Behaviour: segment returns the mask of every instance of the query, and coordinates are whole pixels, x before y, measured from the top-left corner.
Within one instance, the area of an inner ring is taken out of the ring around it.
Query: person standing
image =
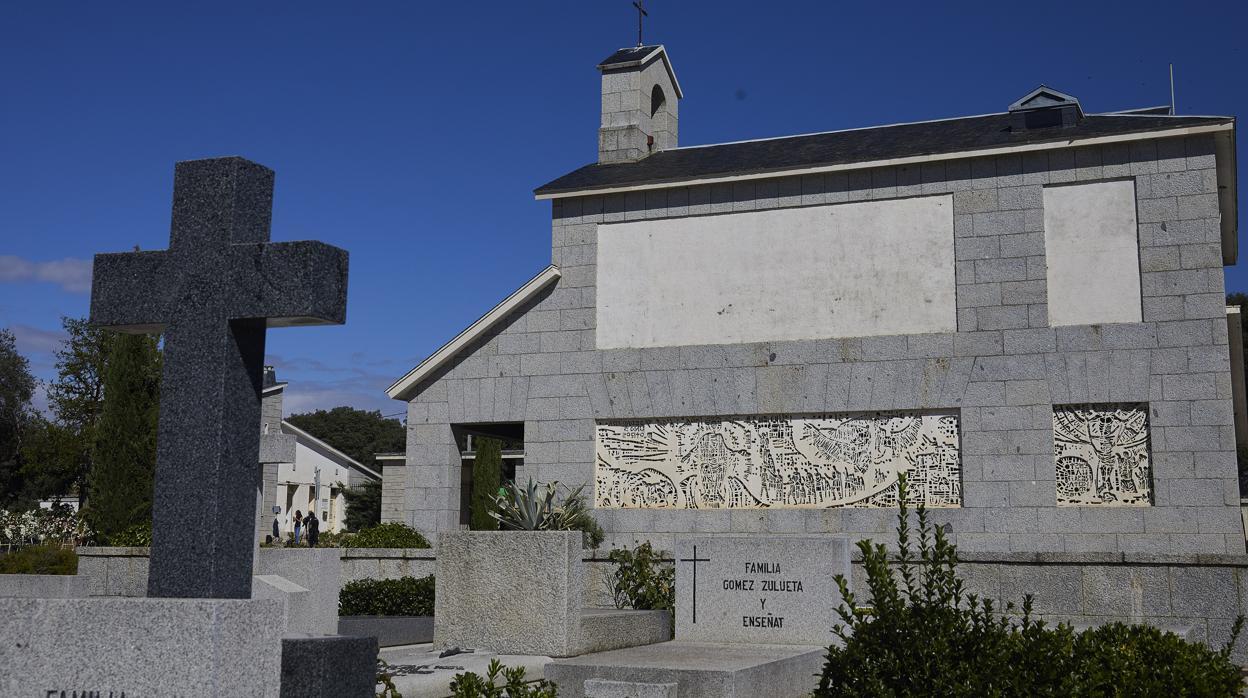
[[[296,510],[294,514],[294,527],[293,531],[294,535],[294,544],[299,545],[301,541],[303,532],[302,525],[302,518],[300,510]]]
[[[278,515],[274,515],[272,526],[272,540],[276,541],[280,541],[280,530],[279,519]]]
[[[306,529],[307,533],[308,547],[315,548],[319,537],[319,520],[315,512],[309,512],[306,521]]]

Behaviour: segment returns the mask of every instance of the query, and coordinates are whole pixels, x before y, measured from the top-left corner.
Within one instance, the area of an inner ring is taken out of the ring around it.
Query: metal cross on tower
[[[643,17],[648,16],[648,12],[644,9],[644,0],[637,0],[631,3],[638,10],[638,35],[637,44],[639,47],[643,45],[642,31],[643,25]]]

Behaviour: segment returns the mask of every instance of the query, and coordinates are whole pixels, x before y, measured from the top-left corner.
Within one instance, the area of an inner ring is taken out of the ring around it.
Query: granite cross
[[[148,590],[149,597],[216,598],[251,598],[259,454],[261,389],[266,327],[345,323],[348,253],[320,242],[269,242],[274,172],[240,157],[179,162],[175,167],[172,220],[169,250],[95,255],[90,313],[92,324],[126,332],[163,332],[164,346],[153,511],[153,533]]]

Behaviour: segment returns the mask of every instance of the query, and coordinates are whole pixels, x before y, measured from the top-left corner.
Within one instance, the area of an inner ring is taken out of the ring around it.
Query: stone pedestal
[[[277,575],[307,590],[307,604],[300,610],[292,609],[288,630],[292,632],[305,632],[319,634],[336,634],[338,624],[338,603],[341,586],[341,550],[332,548],[267,548],[261,550],[255,562],[255,574],[259,576]]]
[[[580,531],[500,532],[478,532],[459,531],[442,533],[438,539],[435,608],[435,646],[489,649],[498,653],[555,656],[571,656],[577,653],[583,587],[582,536]]]
[[[0,599],[0,694],[8,696],[42,696],[61,691],[136,696],[179,695],[279,697],[282,655],[281,637],[285,623],[282,603],[271,600],[106,598],[84,599],[6,599]]]
[[[135,598],[48,599],[0,598],[0,696],[42,696],[54,694],[152,696],[175,695],[283,697],[322,696],[372,697],[378,648],[376,638],[286,633],[286,606],[281,600],[161,599]]]

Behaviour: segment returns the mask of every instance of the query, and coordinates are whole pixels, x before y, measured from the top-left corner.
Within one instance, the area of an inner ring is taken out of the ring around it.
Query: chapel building
[[[585,485],[612,547],[647,538],[668,551],[686,533],[830,533],[891,539],[900,473],[907,473],[910,501],[925,503],[962,551],[1244,553],[1234,425],[1243,418],[1242,359],[1232,360],[1223,271],[1238,256],[1234,117],[1173,115],[1168,107],[1086,114],[1077,98],[1042,85],[995,114],[701,146],[678,146],[680,84],[663,45],[618,50],[602,62],[598,160],[537,188],[535,198],[552,203],[552,264],[388,388],[388,396],[409,403],[406,461],[386,463],[382,520],[406,522],[430,536],[466,526],[473,437],[498,435],[508,442],[517,479]]]
[[[257,538],[261,541],[272,535],[273,523],[277,521],[280,536],[283,540],[294,533],[294,513],[317,516],[321,533],[336,533],[344,531],[348,506],[343,490],[381,479],[380,470],[368,467],[322,440],[284,419],[284,392],[288,383],[277,380],[274,368],[268,365],[264,369],[261,409],[261,484],[257,522]]]

